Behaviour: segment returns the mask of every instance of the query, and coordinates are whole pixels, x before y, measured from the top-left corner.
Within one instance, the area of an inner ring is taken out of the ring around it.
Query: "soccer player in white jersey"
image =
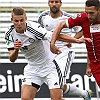
[[[24,76],[22,80],[21,96],[21,100],[33,100],[36,94],[36,93],[43,83],[46,82],[50,90],[50,96],[52,99],[53,100],[61,100],[61,94],[62,92],[61,85],[59,82],[59,77],[61,77],[62,76],[58,75],[57,70],[54,64],[48,56],[48,54],[45,49],[47,49],[43,43],[43,39],[47,39],[50,40],[52,36],[52,32],[48,31],[44,28],[43,28],[37,23],[33,22],[29,22],[28,23],[26,14],[23,8],[19,7],[15,7],[12,11],[12,15],[11,22],[13,23],[8,29],[5,33],[5,38],[9,54],[9,58],[11,62],[15,62],[18,57],[19,50],[21,50],[21,51],[25,57],[28,63],[25,67],[24,70]],[[85,40],[92,41],[89,39],[84,39],[86,38],[80,39],[76,39],[68,36],[67,38],[69,41],[69,37],[72,42],[79,42],[77,43],[85,42]],[[61,40],[62,38],[60,37],[59,39]],[[65,41],[67,41],[66,38]]]
[[[77,87],[71,84],[65,84],[66,83],[66,79],[70,78],[69,77],[70,71],[70,67],[74,58],[74,54],[75,54],[73,46],[69,47],[65,46],[66,42],[58,41],[56,41],[57,48],[58,46],[62,52],[61,54],[57,55],[51,54],[50,53],[50,57],[52,55],[52,57],[53,61],[58,69],[60,68],[63,78],[64,79],[60,80],[62,84],[63,81],[64,87],[64,91],[66,92],[63,92],[71,95],[76,95],[81,96],[85,99],[83,100],[90,100],[91,98],[90,94],[88,94],[92,91],[88,90],[89,91],[85,90],[81,90]],[[52,33],[54,29],[58,22],[59,23],[61,21],[66,19],[67,18],[71,17],[71,15],[64,11],[60,10],[60,8],[62,4],[61,0],[48,0],[48,5],[50,8],[50,9],[43,12],[39,15],[38,19],[38,23],[40,23],[42,27],[45,27],[48,31],[52,31]],[[81,27],[75,27],[73,28],[74,30],[77,34],[75,34],[74,38],[80,38],[82,36],[82,32],[80,31],[82,31]],[[72,29],[67,28],[63,28],[61,32],[66,35],[71,36],[72,34]],[[47,44],[48,48],[49,48],[49,43]],[[45,43],[46,42],[48,41],[44,41],[44,45]],[[70,45],[69,42],[68,45]]]

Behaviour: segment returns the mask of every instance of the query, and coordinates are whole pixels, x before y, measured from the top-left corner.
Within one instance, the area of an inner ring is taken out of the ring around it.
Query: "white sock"
[[[63,96],[63,89],[62,91],[62,98]]]
[[[68,93],[66,94],[79,96],[85,97],[86,95],[86,90],[82,90],[72,84],[67,84],[67,88],[65,92],[64,93],[64,94]]]

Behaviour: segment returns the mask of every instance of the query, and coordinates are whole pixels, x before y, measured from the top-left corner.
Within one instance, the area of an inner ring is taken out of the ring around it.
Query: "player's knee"
[[[26,95],[26,97],[24,94],[22,97],[21,95],[21,100],[32,100],[32,98]]]
[[[53,96],[55,97],[51,97],[51,100],[62,100],[62,96]]]
[[[51,100],[62,100],[62,89],[51,89],[50,92]]]
[[[34,99],[33,95],[22,94],[24,95],[21,96],[21,100],[33,100]],[[31,93],[30,92],[30,94],[31,94]]]

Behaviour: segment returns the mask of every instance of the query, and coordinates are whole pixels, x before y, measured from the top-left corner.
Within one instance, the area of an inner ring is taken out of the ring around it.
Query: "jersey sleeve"
[[[43,40],[48,40],[51,41],[52,33],[51,31],[47,31],[46,28],[41,27],[39,24],[38,29],[37,29],[39,33],[41,34],[40,36],[39,35],[37,36],[40,39],[41,35]],[[38,36],[39,36],[39,37]]]
[[[82,25],[86,19],[86,13],[84,12],[82,13],[80,13],[71,17],[67,19],[66,20],[66,24],[69,28],[73,28],[75,26],[82,26]]]
[[[6,41],[6,45],[9,51],[10,50],[14,50],[14,42],[7,40]]]
[[[48,10],[46,10],[41,13],[40,14],[37,21],[43,28],[44,26],[43,20],[44,20],[46,15],[48,15],[50,11]]]
[[[5,42],[8,49],[14,49],[14,42],[13,41],[11,29],[10,29],[6,31],[5,34]]]
[[[37,38],[35,39],[41,40],[46,39],[47,40],[51,40],[52,32],[51,31],[47,31],[46,28],[42,27],[41,26],[39,23],[33,23],[31,24],[33,28],[29,27],[31,28],[28,27],[28,29],[30,29],[32,34]]]

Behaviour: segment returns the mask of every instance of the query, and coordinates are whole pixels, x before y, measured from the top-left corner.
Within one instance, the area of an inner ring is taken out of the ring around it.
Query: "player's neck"
[[[50,13],[51,17],[53,18],[57,18],[61,16],[62,14],[62,12],[60,11],[56,13],[55,14],[51,12]]]

